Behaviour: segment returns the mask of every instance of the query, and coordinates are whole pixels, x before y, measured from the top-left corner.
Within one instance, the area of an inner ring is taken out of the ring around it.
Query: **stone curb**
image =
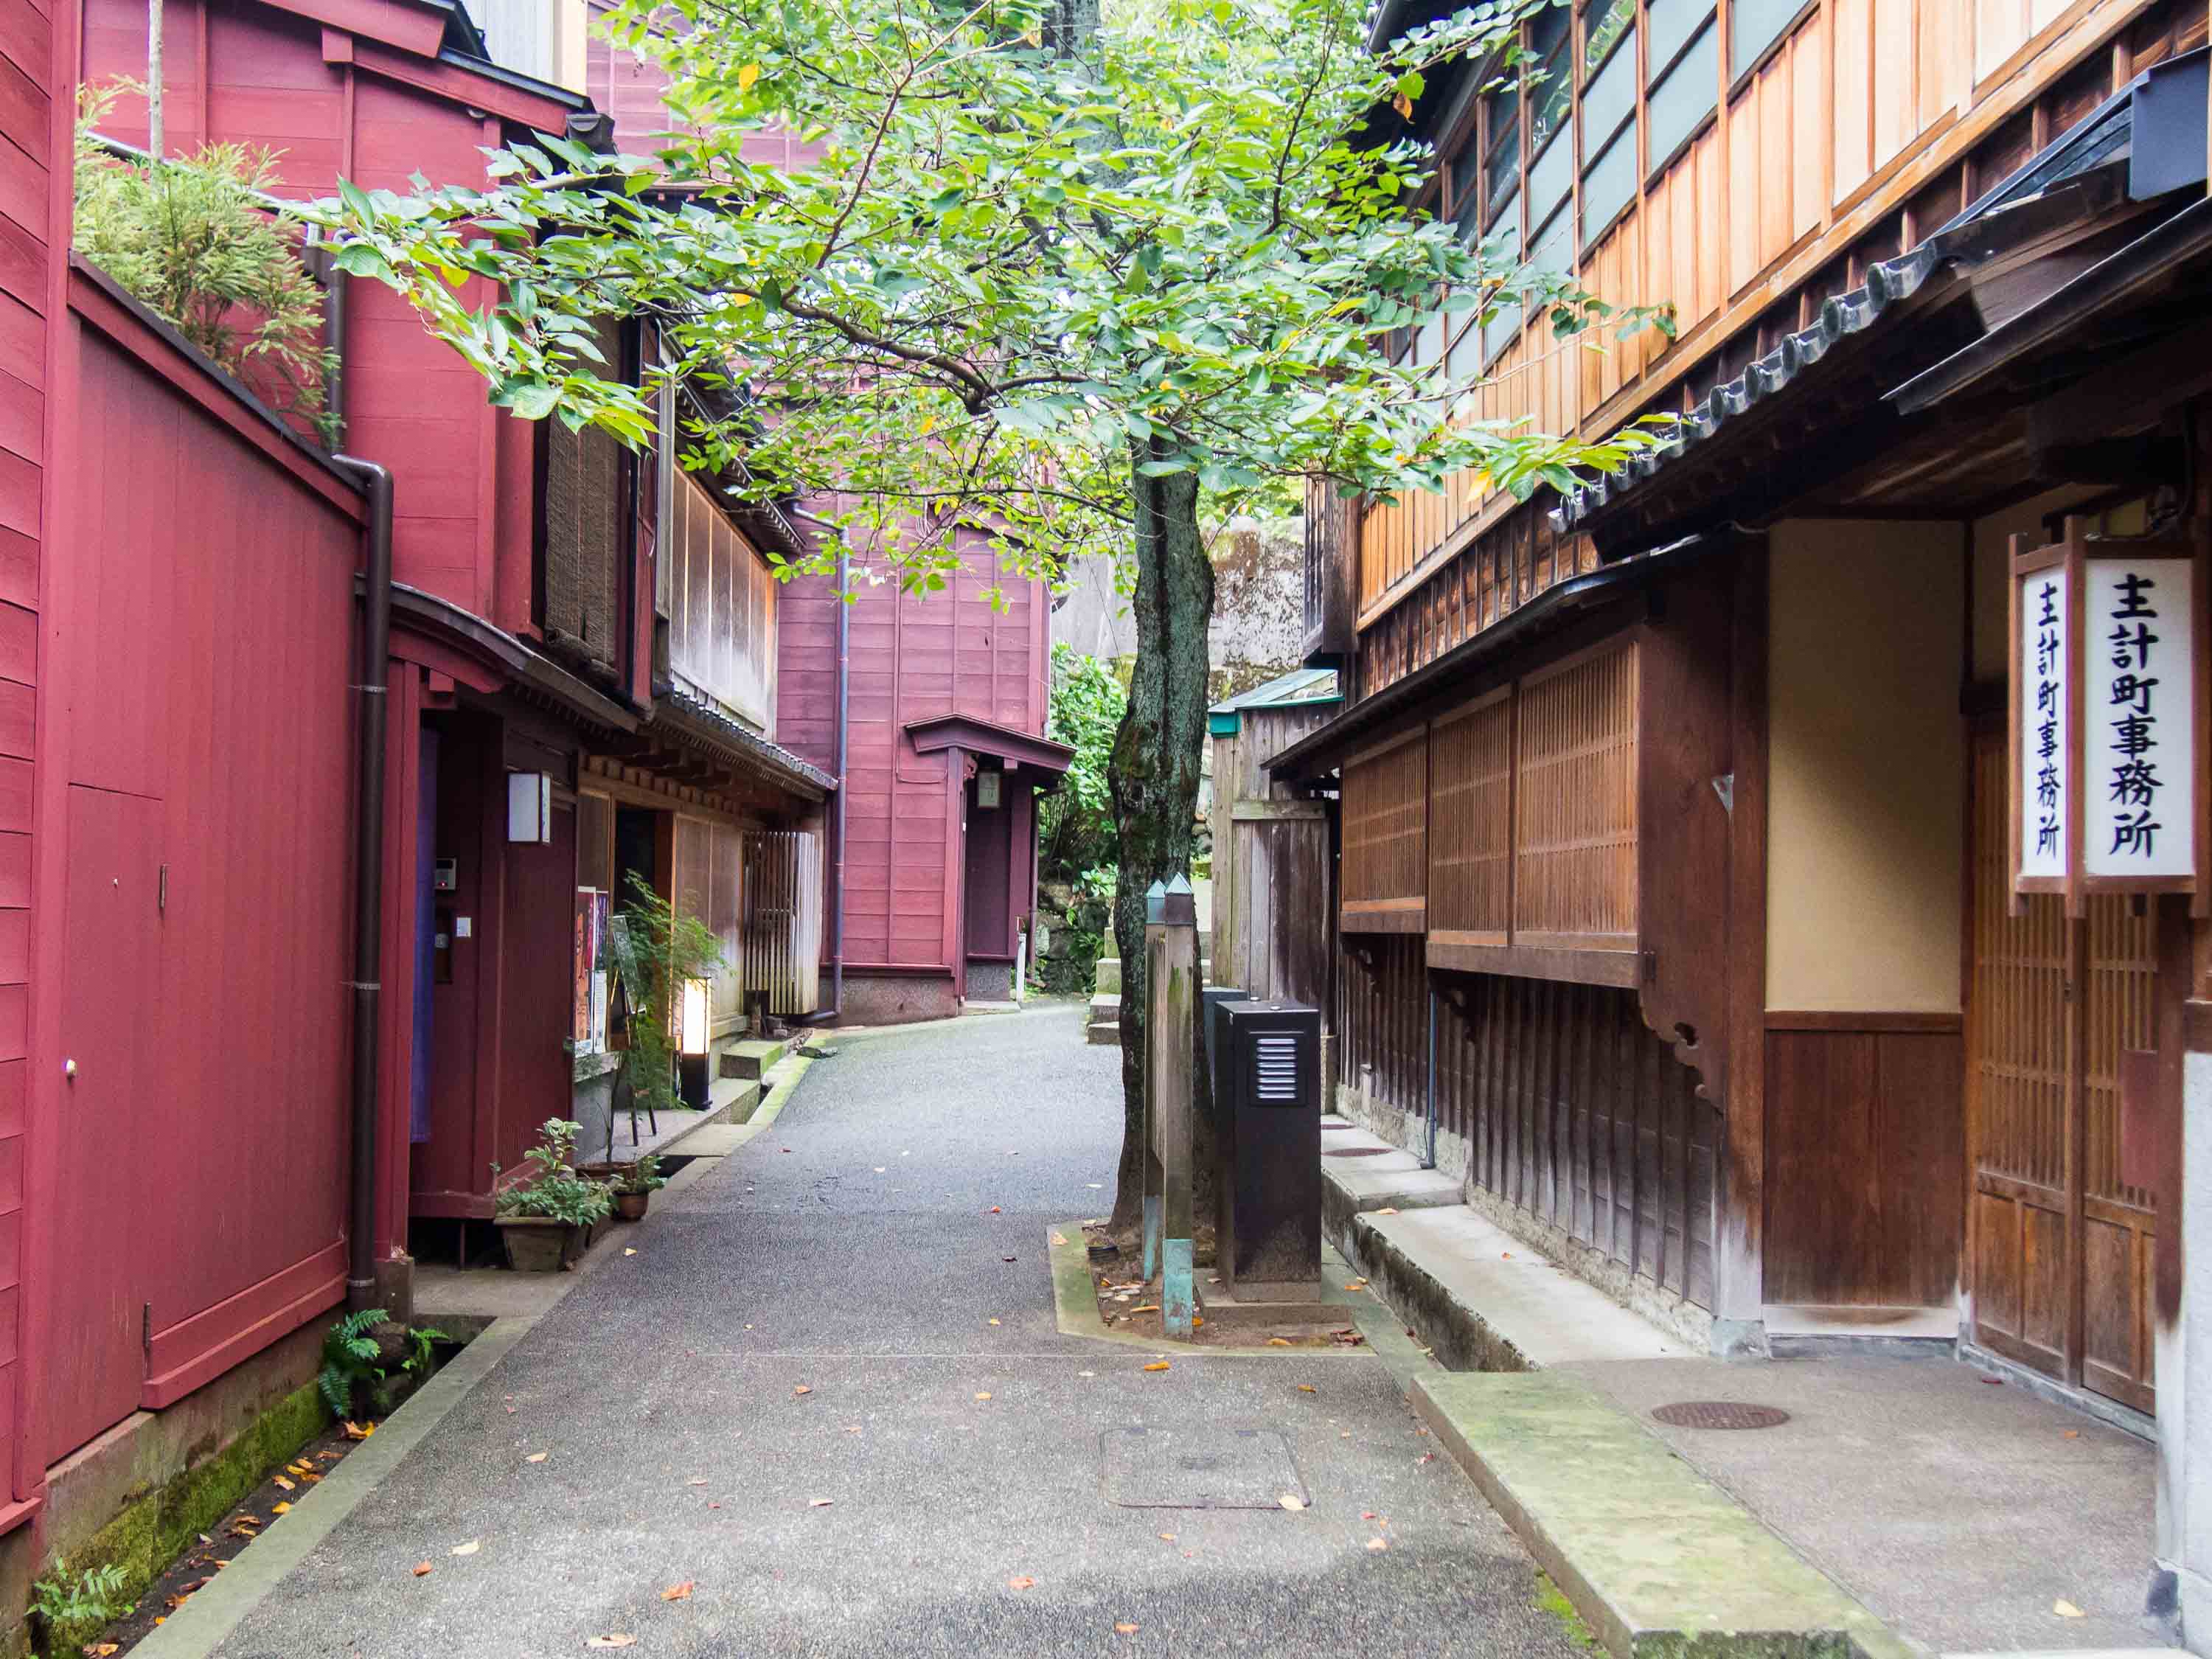
[[[134,1659],[204,1659],[362,1503],[536,1324],[535,1316],[498,1318],[292,1506],[280,1525],[273,1526],[132,1650]]]
[[[1406,1340],[1387,1307],[1363,1293],[1340,1293],[1324,1284],[1324,1300],[1340,1308],[1346,1319],[1357,1326],[1368,1341],[1358,1347],[1303,1348],[1254,1345],[1187,1346],[1111,1330],[1099,1312],[1090,1271],[1086,1241],[1079,1223],[1048,1229],[1048,1243],[1051,1263],[1057,1329],[1063,1334],[1142,1350],[1158,1358],[1252,1357],[1265,1358],[1382,1358],[1385,1346],[1419,1355]]]
[[[1416,1412],[1616,1659],[1911,1659],[1917,1650],[1646,1429],[1578,1379],[1554,1370],[1512,1374],[1454,1374],[1417,1378],[1411,1397]]]
[[[498,1317],[297,1502],[285,1516],[133,1649],[133,1659],[204,1659],[366,1498],[537,1323],[542,1316]],[[745,1126],[757,1134],[775,1121],[813,1060],[793,1054],[774,1068],[774,1085]],[[620,1253],[616,1243],[650,1228],[651,1216],[638,1227],[611,1231],[563,1277],[562,1297],[586,1274]],[[666,1190],[671,1195],[708,1178],[727,1159],[727,1155],[696,1158],[670,1179]]]

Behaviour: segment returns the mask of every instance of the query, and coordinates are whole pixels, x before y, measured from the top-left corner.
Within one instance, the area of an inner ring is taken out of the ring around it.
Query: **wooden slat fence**
[[[1341,856],[1342,927],[1353,931],[1419,933],[1424,927],[1427,871],[1427,807],[1428,747],[1424,727],[1346,763],[1341,777],[1342,852]]]
[[[765,994],[769,1012],[788,1017],[810,1012],[818,1006],[822,921],[820,847],[813,833],[804,831],[750,830],[744,833],[743,909],[743,981],[747,994]]]

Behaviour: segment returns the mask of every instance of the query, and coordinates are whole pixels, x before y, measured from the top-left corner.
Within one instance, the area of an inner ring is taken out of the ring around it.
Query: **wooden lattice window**
[[[1506,685],[1433,727],[1431,747],[1431,850],[1429,917],[1431,939],[1455,945],[1502,945],[1508,942],[1510,918],[1513,688]]]
[[[1421,727],[1347,760],[1342,770],[1341,928],[1348,932],[1422,932],[1426,926],[1428,743],[1426,727]]]
[[[1571,659],[1521,682],[1516,732],[1513,922],[1514,943],[1536,948],[1632,951],[1637,946],[1638,845],[1638,655],[1633,643],[1623,641]]]

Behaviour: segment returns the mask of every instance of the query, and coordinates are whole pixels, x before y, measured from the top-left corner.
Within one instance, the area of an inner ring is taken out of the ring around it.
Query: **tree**
[[[1372,112],[1409,112],[1442,64],[1501,50],[1532,0],[1482,3],[1371,54],[1361,46],[1362,0],[1138,0],[1102,20],[1096,0],[623,1],[606,20],[616,41],[663,63],[678,131],[653,159],[602,157],[567,139],[494,154],[489,188],[374,196],[342,186],[345,269],[390,281],[489,379],[496,404],[649,441],[658,380],[730,394],[686,402],[687,465],[748,467],[757,492],[829,496],[857,560],[926,592],[974,549],[1012,575],[1055,577],[1072,556],[1107,550],[1124,564],[1139,647],[1109,773],[1121,857],[1115,925],[1124,969],[1125,1138],[1115,1217],[1134,1216],[1141,1169],[1142,905],[1149,884],[1188,870],[1204,732],[1212,578],[1199,517],[1305,474],[1382,494],[1431,488],[1466,470],[1518,490],[1619,463],[1640,434],[1594,447],[1465,418],[1462,388],[1389,360],[1378,341],[1435,310],[1544,305],[1566,331],[1605,319],[1605,308],[1568,282],[1403,210],[1433,158],[1418,145],[1365,137]],[[640,388],[605,378],[590,325],[606,315],[650,318],[662,354]],[[794,172],[756,159],[760,134],[797,134],[812,158]],[[473,308],[461,292],[472,275],[493,279],[501,298]]]

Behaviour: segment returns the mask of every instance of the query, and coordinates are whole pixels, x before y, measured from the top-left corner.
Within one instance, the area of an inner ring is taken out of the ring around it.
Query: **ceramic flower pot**
[[[647,1191],[617,1192],[613,1196],[614,1213],[621,1221],[632,1222],[642,1219],[647,1213],[651,1194]]]
[[[510,1269],[520,1272],[556,1272],[572,1264],[586,1249],[586,1230],[548,1217],[507,1216],[495,1218]]]

